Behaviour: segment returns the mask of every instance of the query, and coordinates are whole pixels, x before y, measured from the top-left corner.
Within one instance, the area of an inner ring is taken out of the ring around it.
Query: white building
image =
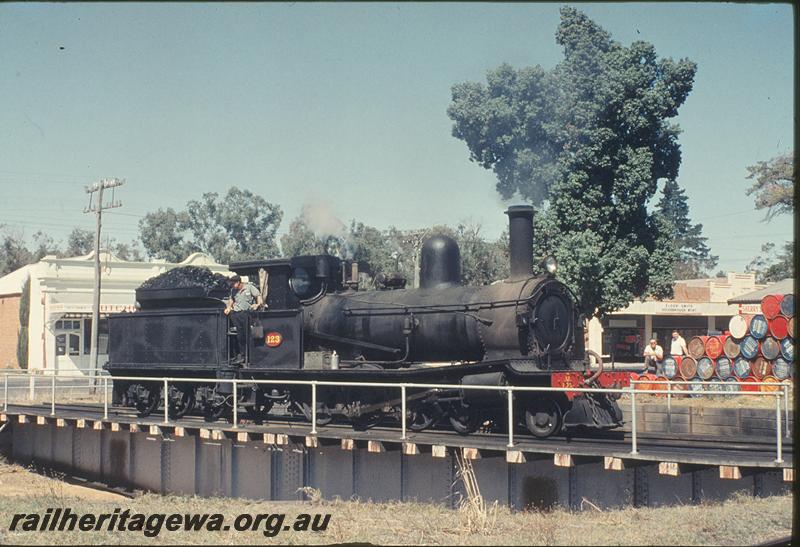
[[[52,371],[85,369],[89,367],[91,322],[94,280],[94,252],[85,256],[68,258],[47,256],[37,263],[26,266],[0,279],[0,314],[5,307],[7,314],[3,324],[12,322],[14,313],[18,314],[19,304],[13,305],[14,300],[23,301],[22,287],[30,279],[27,362],[29,370],[39,370],[46,375]],[[107,353],[108,328],[106,319],[109,313],[131,310],[135,308],[135,290],[146,280],[173,268],[183,266],[204,266],[216,273],[229,274],[227,266],[216,263],[208,254],[194,253],[180,263],[169,263],[165,261],[135,262],[121,260],[105,250],[101,255],[101,268],[102,272],[99,335],[99,365],[104,364]],[[16,351],[18,338],[5,335],[0,340],[0,355],[8,355]],[[0,363],[1,367],[10,363]]]

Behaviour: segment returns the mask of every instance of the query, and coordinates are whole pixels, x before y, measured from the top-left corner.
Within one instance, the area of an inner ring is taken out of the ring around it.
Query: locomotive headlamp
[[[558,266],[556,258],[550,254],[545,260],[545,266],[547,270],[551,275],[555,275]]]

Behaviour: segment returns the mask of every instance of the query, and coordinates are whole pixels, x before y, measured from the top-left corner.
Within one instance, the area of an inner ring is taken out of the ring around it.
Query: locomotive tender
[[[509,207],[510,278],[485,286],[461,286],[458,243],[446,236],[431,236],[421,248],[420,288],[405,290],[403,281],[390,276],[382,290],[358,291],[357,282],[346,274],[350,265],[333,256],[321,255],[231,263],[230,271],[262,283],[266,308],[251,313],[251,326],[244,363],[232,363],[230,345],[235,336],[224,313],[226,291],[196,287],[137,290],[138,311],[110,316],[109,360],[105,367],[113,377],[173,377],[167,396],[171,416],[180,417],[199,407],[209,421],[228,414],[235,403],[257,422],[265,420],[275,403],[309,420],[315,410],[320,426],[336,419],[347,419],[357,428],[371,427],[386,417],[399,418],[401,411],[400,389],[356,386],[317,386],[317,407],[313,409],[309,384],[246,384],[257,379],[512,386],[542,386],[561,385],[597,387],[603,368],[592,374],[583,340],[583,324],[569,289],[550,274],[533,276],[533,208],[529,206]],[[611,394],[569,394],[542,391],[514,393],[515,416],[535,437],[546,437],[572,426],[607,428],[622,425],[622,412]],[[500,422],[505,419],[506,390],[407,388],[407,426],[417,432],[446,421],[460,434],[473,432],[488,421]],[[115,380],[114,404],[134,406],[142,417],[156,410],[164,397],[160,381]],[[312,367],[309,358],[312,351],[333,352],[328,366]],[[208,378],[206,383],[180,382],[180,377]],[[231,383],[218,380],[239,378],[235,402]]]

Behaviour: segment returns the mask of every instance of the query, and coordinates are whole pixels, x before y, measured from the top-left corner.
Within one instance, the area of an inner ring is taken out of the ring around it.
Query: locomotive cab
[[[230,264],[230,270],[251,280],[258,280],[263,290],[264,309],[251,313],[251,334],[248,338],[247,369],[300,369],[304,367],[304,347],[303,316],[304,308],[320,300],[330,293],[342,292],[350,281],[346,275],[348,265],[337,257],[326,255],[310,255],[281,259],[257,260]]]

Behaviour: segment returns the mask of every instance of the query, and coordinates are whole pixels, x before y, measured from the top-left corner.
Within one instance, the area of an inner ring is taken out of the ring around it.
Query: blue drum
[[[737,378],[745,378],[749,376],[751,371],[749,361],[744,358],[738,358],[734,361],[733,368],[733,372]]]
[[[746,359],[753,360],[758,354],[759,348],[759,344],[757,339],[750,335],[746,335],[740,344],[740,351],[742,356]]]
[[[777,379],[782,380],[788,379],[792,376],[793,368],[793,364],[779,356],[773,363],[773,374]]]
[[[678,368],[676,360],[670,356],[665,356],[662,362],[662,371],[664,376],[668,379],[673,379],[677,376],[678,372]]]
[[[793,340],[787,336],[786,338],[782,339],[780,345],[780,352],[782,357],[786,360],[792,362],[794,361],[794,347]]]
[[[708,390],[715,392],[720,392],[724,391],[724,386],[720,383],[716,383],[721,381],[720,378],[716,377],[712,377],[709,381],[714,383],[709,384],[707,387]]]
[[[725,379],[726,384],[724,386],[725,391],[736,392],[740,391],[739,381],[734,377],[729,378]]]
[[[718,378],[722,380],[726,380],[732,376],[733,372],[732,367],[732,363],[730,359],[726,357],[718,357],[716,364],[716,373]]]
[[[712,360],[708,357],[701,357],[697,362],[697,374],[701,380],[710,380],[714,373],[714,364]]]
[[[688,386],[690,392],[690,396],[695,398],[701,396],[696,394],[704,391],[704,387],[703,383],[699,377],[694,377],[690,382]]]
[[[749,329],[752,336],[757,339],[763,339],[767,334],[769,329],[767,320],[763,315],[759,314],[754,316],[751,321]]]
[[[795,303],[793,294],[786,294],[781,301],[780,308],[781,312],[784,316],[789,317],[793,316],[795,312]]]

